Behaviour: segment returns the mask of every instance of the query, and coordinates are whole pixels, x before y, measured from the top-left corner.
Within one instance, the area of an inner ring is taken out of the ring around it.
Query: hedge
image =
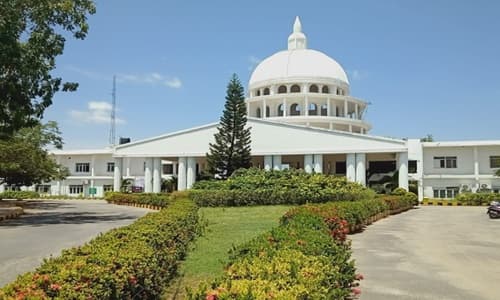
[[[40,194],[36,192],[32,191],[5,191],[7,192],[0,193],[0,200],[5,199],[14,199],[18,200],[27,199],[35,199],[40,197]]]
[[[349,182],[343,177],[320,174],[309,174],[301,170],[267,171],[256,169],[250,169],[236,171],[228,180],[222,181],[213,180],[195,182],[189,196],[200,206],[237,206],[260,205],[292,204],[321,203],[331,201],[350,201],[374,198],[374,192],[356,183]]]
[[[370,200],[350,202],[335,202],[323,204],[310,204],[292,209],[283,216],[279,226],[232,250],[228,264],[223,275],[209,284],[202,285],[195,291],[189,291],[188,300],[214,300],[235,299],[239,300],[266,299],[350,299],[361,292],[357,287],[362,275],[356,274],[354,263],[351,259],[350,243],[345,241],[345,237],[349,229],[368,224],[377,218],[410,209],[413,205],[415,194],[410,193],[400,196],[391,196]]]
[[[500,194],[496,193],[461,193],[454,199],[456,200],[460,203],[464,205],[487,205],[491,203],[493,201],[500,201]]]
[[[121,205],[132,205],[132,204],[152,206],[156,208],[162,208],[167,206],[171,201],[170,195],[163,193],[133,193],[111,192],[107,192],[105,195],[105,200],[109,203]]]
[[[191,200],[179,199],[169,204],[167,208],[157,212],[148,214],[130,225],[110,231],[94,239],[80,247],[64,250],[61,256],[45,260],[43,264],[33,272],[26,273],[0,290],[0,299],[135,299],[158,299],[168,283],[176,273],[179,262],[186,254],[188,244],[196,235],[199,229],[197,207]]]

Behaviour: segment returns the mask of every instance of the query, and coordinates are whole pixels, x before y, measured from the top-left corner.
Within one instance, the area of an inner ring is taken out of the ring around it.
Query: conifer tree
[[[227,87],[227,91],[226,100],[222,117],[220,119],[220,123],[217,129],[218,131],[214,136],[216,141],[210,144],[209,154],[207,152],[207,160],[210,173],[224,179],[230,176],[237,169],[250,167],[251,153],[251,144],[250,128],[247,128],[247,116],[246,105],[244,101],[244,89],[236,74],[233,75]]]

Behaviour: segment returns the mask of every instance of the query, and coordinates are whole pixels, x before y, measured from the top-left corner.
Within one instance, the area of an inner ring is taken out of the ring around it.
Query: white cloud
[[[102,101],[90,101],[88,103],[87,110],[71,110],[70,115],[73,120],[84,123],[108,124],[110,123],[110,119],[112,107],[110,103]],[[124,124],[125,120],[116,117],[116,124]]]
[[[364,79],[368,76],[367,72],[360,70],[355,69],[353,70],[348,71],[348,73],[353,80],[360,80]]]
[[[248,57],[248,61],[250,64],[248,68],[249,71],[253,71],[255,68],[262,60],[252,55]]]
[[[167,86],[173,88],[178,88],[182,87],[182,83],[180,79],[176,77],[173,78],[169,80],[165,80],[164,83]]]

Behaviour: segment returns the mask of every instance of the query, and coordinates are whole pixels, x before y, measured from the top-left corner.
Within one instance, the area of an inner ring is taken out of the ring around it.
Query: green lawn
[[[233,245],[238,245],[278,225],[279,219],[291,206],[274,206],[238,207],[214,208],[200,208],[200,214],[208,223],[204,235],[196,240],[194,249],[188,253],[187,259],[182,265],[180,271],[181,277],[177,279],[166,293],[168,295],[165,299],[183,299],[186,287],[196,288],[201,282],[207,279],[211,279],[221,274],[226,263],[229,251]]]

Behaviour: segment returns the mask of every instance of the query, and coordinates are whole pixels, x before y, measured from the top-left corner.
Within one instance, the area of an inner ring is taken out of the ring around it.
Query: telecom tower
[[[113,148],[116,144],[116,77],[114,74],[113,79],[112,100],[111,119],[109,141],[110,144]]]

